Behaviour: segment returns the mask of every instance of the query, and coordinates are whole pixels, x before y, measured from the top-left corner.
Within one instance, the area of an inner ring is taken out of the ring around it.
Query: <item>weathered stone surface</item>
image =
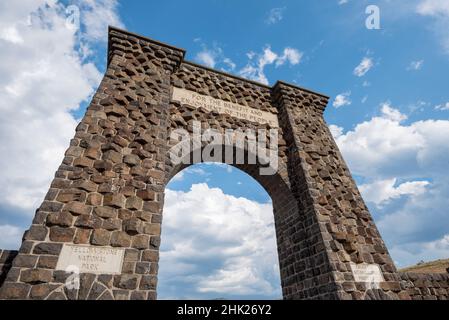
[[[92,215],[81,215],[83,216],[78,216],[74,224],[76,227],[83,228],[91,229],[100,228],[102,223],[101,219],[96,216]]]
[[[93,165],[93,160],[86,157],[79,157],[74,160],[73,165],[76,167],[92,167]]]
[[[122,155],[119,153],[113,150],[107,150],[103,155],[103,160],[108,160],[112,162],[113,163],[120,163],[122,160]]]
[[[65,190],[60,190],[56,199],[57,201],[61,202],[66,203],[74,201],[82,201],[84,200],[86,196],[86,192],[81,190],[72,189],[69,189]]]
[[[18,255],[17,255],[13,262],[12,261],[13,266],[18,267],[32,268],[35,266],[38,259],[38,257],[29,255],[20,254]]]
[[[88,215],[91,211],[92,207],[88,206],[81,202],[75,201],[69,203],[64,206],[64,210],[66,210],[74,215]]]
[[[137,191],[137,196],[142,199],[145,200],[155,200],[155,192],[150,190],[141,190]]]
[[[109,231],[102,229],[96,229],[98,230],[94,230],[91,237],[91,244],[101,246],[106,246],[109,244],[110,240],[111,234]]]
[[[40,243],[35,246],[33,252],[35,254],[43,254],[54,255],[58,255],[62,247],[62,244],[54,243]]]
[[[50,293],[58,287],[58,285],[55,285],[43,283],[35,285],[31,288],[30,297],[32,299],[42,300],[46,298]]]
[[[144,261],[157,262],[159,259],[159,252],[156,250],[144,250],[142,254],[142,261]]]
[[[136,218],[130,218],[123,221],[123,230],[130,235],[135,235],[141,233],[142,233],[143,229],[142,221]]]
[[[44,226],[32,225],[31,227],[26,233],[24,238],[27,240],[34,240],[41,241],[45,240],[46,236],[48,232],[47,228]]]
[[[138,156],[134,154],[129,154],[131,155],[126,155],[123,160],[123,162],[131,166],[135,166],[140,164],[140,160],[139,156]]]
[[[109,206],[117,208],[124,208],[126,199],[124,195],[120,194],[116,194],[110,193],[112,194],[106,194],[104,197],[104,204],[105,206]]]
[[[73,215],[66,211],[56,213],[52,213],[47,216],[47,225],[52,226],[70,227],[71,226],[73,221]]]
[[[89,241],[92,230],[88,229],[79,229],[81,228],[77,229],[75,234],[74,241],[72,241],[76,244],[85,244],[89,243]]]
[[[117,212],[116,209],[109,207],[97,207],[94,209],[94,213],[100,217],[105,218],[114,218],[117,216]]]
[[[114,231],[113,233],[112,231],[111,242],[111,246],[116,247],[129,247],[131,244],[131,238],[126,232],[120,231]]]
[[[160,223],[146,223],[144,227],[144,233],[147,234],[151,235],[155,235],[157,236],[161,234],[161,227]]]
[[[5,283],[0,289],[0,299],[24,299],[26,298],[31,287],[29,284],[21,283]]]
[[[74,228],[70,228],[55,226],[50,228],[50,233],[49,237],[51,241],[58,242],[72,242],[75,234],[75,230]]]
[[[142,290],[154,290],[156,289],[157,281],[157,277],[150,275],[144,275],[143,277],[142,275],[141,281],[139,287]]]
[[[146,249],[149,247],[149,243],[150,237],[147,235],[137,235],[133,237],[132,243],[132,247],[136,248],[137,249]]]
[[[132,210],[140,210],[142,209],[142,205],[143,203],[141,198],[134,196],[130,196],[126,201],[126,208]]]
[[[101,194],[97,193],[90,193],[87,198],[87,204],[90,205],[96,206],[100,206],[102,205],[103,197]]]
[[[26,269],[21,272],[21,275],[20,280],[26,283],[45,283],[50,282],[52,278],[52,274],[50,270],[40,269]]]
[[[57,262],[58,258],[55,256],[47,256],[41,255],[37,264],[37,268],[51,269],[55,269]]]
[[[114,282],[114,286],[123,289],[133,290],[137,288],[138,277],[134,275],[133,275],[123,274],[125,275],[116,276]]]

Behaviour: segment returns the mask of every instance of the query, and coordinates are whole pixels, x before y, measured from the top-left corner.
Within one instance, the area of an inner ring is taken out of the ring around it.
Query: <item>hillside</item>
[[[404,268],[399,270],[401,272],[422,273],[448,273],[447,269],[449,268],[449,259],[439,259],[441,260],[437,260],[429,262],[420,263],[416,265]]]

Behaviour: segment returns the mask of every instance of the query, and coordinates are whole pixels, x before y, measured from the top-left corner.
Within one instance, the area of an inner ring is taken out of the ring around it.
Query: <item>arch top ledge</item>
[[[108,30],[108,59],[107,64],[108,66],[114,53],[113,45],[120,37],[129,40],[136,40],[160,47],[164,47],[173,51],[179,53],[180,59],[178,62],[178,67],[183,64],[192,66],[208,72],[211,72],[240,81],[252,84],[262,88],[269,89],[274,95],[282,87],[286,87],[302,93],[310,94],[320,100],[325,107],[329,99],[329,96],[310,89],[299,86],[294,84],[279,80],[272,86],[259,82],[241,77],[233,74],[198,64],[191,61],[185,60],[186,50],[145,36],[115,27],[109,25]]]

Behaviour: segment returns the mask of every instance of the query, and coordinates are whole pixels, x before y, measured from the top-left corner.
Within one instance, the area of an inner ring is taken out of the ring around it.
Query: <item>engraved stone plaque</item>
[[[125,249],[120,248],[85,246],[69,244],[64,244],[63,246],[57,263],[56,270],[73,270],[73,267],[77,267],[80,273],[113,274],[120,274],[121,272]]]
[[[375,283],[383,282],[384,278],[381,270],[378,264],[370,264],[364,263],[360,264],[350,263],[351,267],[352,273],[356,282]]]
[[[172,100],[180,102],[197,108],[201,107],[208,111],[215,111],[222,114],[226,114],[241,119],[263,124],[267,123],[274,128],[279,127],[277,115],[270,112],[264,111],[230,102],[214,98],[210,96],[199,94],[193,91],[188,90],[175,87],[173,87],[173,93]]]

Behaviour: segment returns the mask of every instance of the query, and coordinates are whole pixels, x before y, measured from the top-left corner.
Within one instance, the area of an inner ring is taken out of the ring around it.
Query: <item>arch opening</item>
[[[159,267],[158,298],[163,299],[173,298],[182,299],[282,299],[275,223],[272,196],[252,175],[247,168],[232,166],[222,163],[202,163],[193,165],[175,168],[175,172],[166,187],[163,214]]]

